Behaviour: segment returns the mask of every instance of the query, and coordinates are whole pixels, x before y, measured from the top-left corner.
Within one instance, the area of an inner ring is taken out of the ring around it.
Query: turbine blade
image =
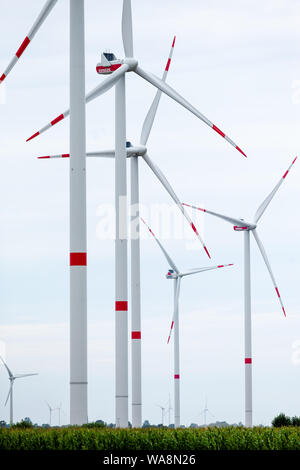
[[[108,149],[110,150],[105,150],[93,152],[88,152],[86,153],[86,157],[90,157],[109,158],[115,158],[115,150]],[[140,154],[141,148],[142,147],[128,147],[127,149],[126,147],[127,157],[129,157],[133,155]],[[61,158],[69,158],[71,154],[59,154],[55,155],[51,155],[41,156],[37,157],[37,159]]]
[[[5,406],[6,406],[12,391],[13,383],[14,382],[11,382],[8,394],[6,399],[4,407]]]
[[[123,44],[125,56],[126,57],[132,58],[133,56],[133,42],[132,21],[132,17],[131,0],[123,0],[122,24],[122,32]]]
[[[288,169],[281,178],[280,180],[271,192],[259,207],[254,217],[255,224],[256,223],[257,223],[263,214],[273,198],[277,192],[279,188],[285,179],[287,175],[297,159],[297,157],[296,157],[291,164]]]
[[[180,288],[181,278],[178,278],[177,280],[175,297],[174,304],[174,311],[171,323],[171,325],[167,342],[167,344],[169,344],[174,326],[175,316],[177,312],[178,309],[179,299]]]
[[[220,135],[226,140],[235,148],[246,157],[246,154],[223,132],[208,119],[186,100],[172,88],[161,80],[153,74],[145,71],[138,66],[134,71],[141,77],[166,94],[180,104],[192,113]]]
[[[87,103],[109,90],[129,68],[128,64],[124,64],[115,71],[104,80],[101,84],[94,88],[91,92],[87,94],[85,99],[86,103]],[[25,141],[27,142],[38,136],[71,114],[69,109],[58,116],[52,121],[31,136]]]
[[[239,219],[231,217],[218,213],[210,211],[206,209],[201,208],[196,206],[184,203],[182,205],[201,211],[214,216],[222,219],[234,225],[240,226],[244,225],[246,229],[247,228],[252,226],[248,223]]]
[[[233,266],[233,264],[226,264],[224,265],[220,265],[208,267],[198,268],[191,269],[186,271],[182,273],[180,273],[180,276],[185,276],[199,273],[220,268],[226,267]]]
[[[171,186],[166,178],[162,172],[158,167],[150,158],[148,154],[144,154],[143,158],[147,164],[164,187],[176,204],[186,219],[200,241],[208,257],[210,258],[210,255],[206,246],[195,226],[188,214],[185,210],[179,199]]]
[[[14,377],[14,379],[27,377],[32,376],[40,375],[37,373],[31,373],[29,374],[16,374]]]
[[[155,239],[157,243],[162,251],[164,255],[172,269],[177,273],[179,273],[179,271],[177,267],[174,262],[169,255],[151,229],[148,225],[143,218],[140,217],[142,221],[148,229],[151,234]]]
[[[146,145],[151,131],[162,93],[163,92],[159,89],[156,93],[155,97],[152,103],[144,121],[141,134],[140,141],[141,145]],[[176,36],[174,37],[171,48],[166,66],[162,77],[162,81],[165,82],[167,77],[168,72],[170,67],[172,57],[175,44]]]
[[[21,56],[30,43],[41,26],[57,2],[57,0],[48,0],[44,6],[29,32],[20,46],[15,55],[3,73],[0,78],[0,84],[1,84],[18,61]]]
[[[11,371],[7,365],[1,355],[0,358],[0,359],[5,367],[7,371],[10,378],[13,378],[13,375]]]
[[[270,275],[272,281],[275,288],[276,293],[281,306],[284,314],[286,317],[286,314],[284,306],[280,296],[278,288],[269,262],[267,256],[266,252],[262,243],[258,236],[256,229],[255,228],[252,232],[257,244],[262,256]]]

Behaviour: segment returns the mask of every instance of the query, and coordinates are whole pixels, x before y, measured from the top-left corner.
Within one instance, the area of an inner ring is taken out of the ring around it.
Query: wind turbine
[[[85,46],[84,23],[84,0],[70,0],[70,139],[70,276],[70,420],[71,424],[82,424],[87,422],[87,275],[86,271],[87,263],[86,220],[86,178],[85,163],[86,159],[85,104]],[[0,79],[1,84],[23,53],[57,2],[57,0],[48,0],[28,34]]]
[[[59,409],[57,408],[52,408],[48,402],[45,403],[47,404],[49,411],[49,424],[51,428],[52,422],[52,415],[53,411],[55,411]]]
[[[254,216],[253,222],[248,222],[244,220],[228,216],[195,206],[187,204],[183,205],[193,208],[222,219],[232,224],[235,231],[244,232],[244,324],[245,346],[245,425],[252,428],[252,332],[251,309],[251,283],[250,260],[250,232],[251,232],[257,244],[270,276],[283,312],[286,317],[286,313],[283,304],[266,252],[257,232],[257,224],[267,208],[295,162],[297,158],[297,156],[271,192],[261,204],[258,208]]]
[[[158,107],[162,92],[158,89],[146,116],[142,127],[139,145],[133,146],[127,141],[126,154],[130,161],[131,179],[130,177],[131,208],[137,208],[136,213],[131,212],[131,223],[135,225],[135,236],[131,236],[131,299],[132,303],[131,314],[131,322],[132,330],[131,334],[132,344],[132,427],[142,427],[142,393],[141,346],[141,304],[140,281],[140,264],[139,211],[139,176],[138,157],[142,157],[148,166],[171,197],[186,219],[200,241],[207,255],[210,257],[208,250],[188,213],[184,208],[174,190],[163,173],[155,163],[149,157],[146,146],[154,121]],[[104,150],[96,152],[87,152],[86,157],[115,158],[115,150]],[[161,79],[165,82],[170,68],[176,38],[174,37],[166,65]],[[61,158],[69,158],[70,154],[59,154],[57,155],[49,155],[38,157],[38,159]]]
[[[10,384],[10,386],[8,394],[5,403],[5,407],[10,397],[10,426],[12,426],[13,422],[13,391],[14,381],[17,379],[31,376],[38,375],[37,373],[23,374],[16,374],[14,375],[5,362],[1,356],[0,357],[0,358],[8,373]]]
[[[201,413],[200,412],[201,416],[203,413],[204,417],[204,426],[206,426],[207,422],[207,413],[209,413],[213,418],[214,416],[210,411],[207,406],[207,397],[205,400],[205,406]]]
[[[163,427],[164,425],[164,421],[165,411],[165,407],[161,405],[157,405],[159,404],[155,405],[161,409],[161,421]]]
[[[169,335],[168,344],[174,327],[174,404],[175,418],[174,423],[176,428],[180,426],[180,361],[179,338],[179,302],[180,286],[182,278],[184,277],[211,270],[231,266],[232,264],[196,268],[181,272],[176,265],[146,222],[141,217],[141,219],[148,229],[149,231],[156,241],[164,255],[170,267],[170,268],[165,278],[174,280],[174,312]]]
[[[125,74],[132,71],[163,92],[192,113],[226,140],[241,153],[246,156],[244,152],[222,131],[172,88],[153,74],[145,71],[138,65],[138,61],[134,57],[133,46],[131,0],[123,0],[122,27],[122,33],[125,56],[124,60],[114,61],[119,63],[110,65],[105,58],[105,73],[113,72],[99,85],[86,95],[86,104],[115,86],[115,199],[116,209],[115,213],[116,221],[115,259],[116,266],[115,273],[115,317],[116,321],[115,334],[116,340],[115,344],[116,370],[116,427],[128,427],[128,320],[127,316],[128,308],[127,269],[127,235],[128,231],[127,212],[126,160],[126,114],[125,91]],[[26,140],[31,140],[61,121],[71,113],[69,108]],[[84,223],[81,227],[81,232],[87,227]],[[85,260],[84,256],[79,258]]]

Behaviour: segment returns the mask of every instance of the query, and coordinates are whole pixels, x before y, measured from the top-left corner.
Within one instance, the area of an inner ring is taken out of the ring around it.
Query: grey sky
[[[174,33],[177,40],[168,82],[233,139],[249,155],[247,160],[210,129],[167,97],[162,98],[148,146],[150,155],[160,166],[183,201],[194,203],[231,215],[251,218],[260,203],[277,182],[298,152],[298,130],[300,118],[300,70],[298,57],[300,6],[297,1],[185,1],[133,0],[134,42],[135,55],[142,67],[158,75],[162,74]],[[38,371],[41,375],[18,382],[15,388],[15,419],[27,416],[40,423],[49,419],[45,399],[53,405],[63,402],[62,421],[67,422],[68,406],[68,161],[36,161],[35,156],[68,152],[68,119],[29,144],[25,139],[68,107],[68,0],[60,0],[54,10],[7,80],[6,87],[6,104],[0,105],[1,146],[0,207],[0,288],[1,340],[6,343],[7,360],[14,372]],[[243,321],[242,234],[233,232],[231,226],[207,216],[204,220],[206,242],[216,263],[235,262],[235,267],[201,274],[183,281],[180,307],[181,331],[182,423],[202,422],[197,414],[204,406],[205,394],[215,419],[236,422],[243,420]],[[300,414],[299,392],[300,366],[292,361],[293,343],[300,340],[299,301],[299,172],[298,161],[261,221],[259,231],[267,252],[286,307],[287,319],[283,317],[267,272],[256,247],[252,244],[254,424],[268,424],[276,413]],[[114,420],[114,246],[112,241],[100,241],[96,235],[99,204],[113,202],[114,187],[113,161],[88,160],[88,285],[89,347],[89,419]],[[161,411],[155,404],[167,402],[169,391],[173,395],[172,370],[172,345],[167,346],[166,342],[172,310],[172,285],[164,278],[168,267],[153,239],[142,241],[143,371],[143,418],[159,423]],[[88,91],[102,81],[95,69],[102,50],[110,49],[119,57],[123,57],[120,26],[122,1],[86,0],[86,85]],[[1,32],[0,74],[17,49],[43,5],[44,0],[1,0],[0,28]],[[87,150],[112,147],[114,140],[114,96],[112,90],[87,106]],[[127,137],[134,143],[138,143],[143,120],[155,93],[152,87],[132,74],[127,77]],[[202,251],[188,250],[184,240],[165,240],[164,244],[179,266],[188,268],[210,264]],[[141,203],[171,203],[168,196],[142,162],[140,162]],[[0,418],[8,419],[8,410],[3,407],[8,387],[5,369],[0,368]]]

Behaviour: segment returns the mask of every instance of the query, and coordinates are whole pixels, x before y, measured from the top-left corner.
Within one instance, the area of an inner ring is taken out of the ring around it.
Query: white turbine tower
[[[86,191],[85,162],[86,158],[85,137],[85,65],[84,8],[84,0],[70,0],[70,109],[68,113],[70,117],[70,252],[70,420],[71,424],[82,424],[87,422],[87,291],[86,271],[87,261],[86,236]],[[31,29],[7,68],[0,78],[0,83],[5,79],[24,51],[57,2],[57,0],[48,0]],[[59,121],[62,117],[59,117],[51,123],[52,125]]]
[[[37,373],[23,374],[13,374],[12,372],[1,356],[0,357],[0,358],[8,373],[10,384],[10,386],[8,394],[5,403],[5,407],[7,403],[10,398],[10,426],[12,426],[13,422],[13,390],[14,382],[16,379],[23,378],[31,376],[38,375]]]
[[[251,283],[250,260],[250,232],[252,233],[269,273],[285,317],[286,314],[273,273],[264,248],[257,232],[257,224],[281,185],[285,179],[287,175],[297,158],[297,156],[274,188],[258,208],[254,216],[253,222],[247,222],[243,219],[225,216],[225,215],[191,205],[185,203],[184,205],[193,208],[222,219],[232,224],[235,231],[244,232],[244,324],[245,346],[245,425],[252,428],[252,414],[253,410],[252,405],[252,333],[251,310]]]
[[[174,190],[163,173],[155,163],[150,159],[146,146],[152,128],[162,92],[158,90],[146,116],[141,131],[140,144],[136,146],[132,146],[130,142],[127,142],[126,152],[127,158],[130,158],[131,168],[130,186],[131,196],[131,220],[135,230],[135,234],[131,236],[131,320],[132,360],[132,427],[142,427],[142,379],[141,356],[141,303],[140,280],[140,264],[139,211],[139,174],[138,158],[142,157],[145,162],[168,193],[187,220],[187,221],[204,247],[206,254],[210,257],[209,253],[200,235],[188,213],[184,208]],[[96,152],[87,152],[86,157],[115,158],[115,150],[105,150]],[[169,55],[163,75],[162,80],[165,81],[170,67],[175,41],[174,37]],[[59,154],[38,157],[38,159],[61,158],[69,158],[70,154]]]
[[[131,0],[123,0],[122,27],[122,33],[125,59],[117,61],[110,62],[111,58],[104,57],[103,61],[104,67],[100,66],[96,68],[103,71],[100,73],[111,74],[103,82],[86,95],[86,104],[115,86],[115,172],[116,235],[115,250],[116,259],[115,280],[115,296],[116,328],[115,334],[116,360],[116,427],[128,427],[128,330],[127,267],[127,199],[126,176],[126,118],[125,95],[125,73],[134,72],[142,78],[183,106],[216,132],[246,157],[244,152],[222,131],[172,88],[162,80],[151,73],[145,71],[138,65],[138,61],[134,58],[133,47]],[[70,114],[70,109],[68,109],[31,136],[27,141],[36,137],[62,120]],[[81,225],[80,230],[85,230],[85,225]],[[81,212],[82,218],[83,223],[83,212]],[[84,369],[82,376],[86,373]]]
[[[141,218],[143,222],[147,227],[149,231],[156,241],[168,262],[170,268],[165,278],[174,280],[174,312],[169,335],[168,344],[174,327],[174,410],[175,414],[174,419],[174,423],[176,428],[180,426],[180,360],[179,337],[179,302],[180,286],[182,278],[186,276],[193,275],[198,273],[229,266],[232,266],[232,264],[213,266],[200,268],[196,268],[181,272],[176,265],[146,222]]]

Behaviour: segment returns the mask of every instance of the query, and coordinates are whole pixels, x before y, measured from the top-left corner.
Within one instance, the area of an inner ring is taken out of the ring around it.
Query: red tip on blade
[[[36,132],[36,133],[31,136],[31,137],[26,140],[26,142],[27,142],[33,139],[39,135],[39,132]]]
[[[29,44],[30,43],[30,39],[27,37],[26,37],[16,53],[16,55],[19,59],[20,57],[23,53]]]
[[[279,299],[280,297],[279,291],[277,287],[275,287],[276,292],[278,296]]]
[[[298,157],[296,156],[292,163],[293,164],[294,164]],[[0,80],[1,80],[1,79],[0,78]]]
[[[221,268],[225,266],[223,265],[220,265],[216,267]]]
[[[286,314],[285,309],[286,308],[282,307],[283,312],[285,317],[286,317]]]
[[[175,46],[176,36],[174,36],[173,43],[172,42],[172,47],[174,47]]]
[[[233,266],[235,264],[228,264],[228,266]]]
[[[211,257],[205,245],[204,248],[204,249],[208,257],[211,259]]]
[[[70,154],[62,154],[62,158],[69,158],[70,156]]]
[[[170,337],[169,335],[167,342],[167,344],[169,344],[170,338]]]
[[[41,156],[36,158],[40,159],[47,159],[51,157],[49,156]]]
[[[169,71],[170,63],[171,63],[171,59],[169,58],[167,62],[165,70],[168,71]]]
[[[4,75],[3,73],[2,76],[0,78],[0,82],[1,84],[2,80],[3,82],[6,77],[5,73]]]
[[[236,148],[243,156],[247,158],[247,156],[237,145]]]

